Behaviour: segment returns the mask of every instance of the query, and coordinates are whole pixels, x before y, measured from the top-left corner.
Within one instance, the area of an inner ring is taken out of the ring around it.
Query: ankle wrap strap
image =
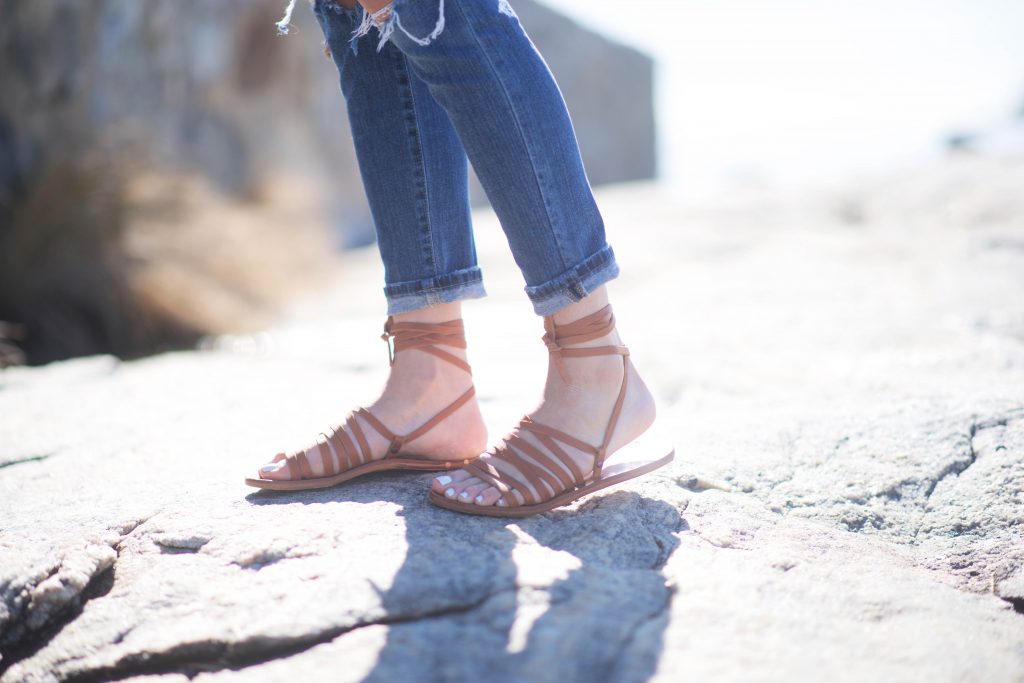
[[[437,347],[436,345],[448,346],[461,349],[467,348],[464,332],[463,320],[459,319],[439,323],[395,322],[393,317],[389,317],[384,326],[384,332],[381,337],[388,345],[390,365],[394,364],[396,354],[401,351],[411,349],[420,349],[452,364],[472,374],[469,364],[462,359]]]
[[[466,471],[497,488],[505,496],[513,489],[518,491],[527,505],[537,504],[568,490],[576,489],[600,478],[611,440],[622,409],[627,389],[630,363],[628,349],[621,344],[567,349],[567,345],[585,343],[610,334],[616,327],[610,304],[600,310],[565,325],[556,325],[551,315],[544,318],[545,332],[543,339],[562,377],[567,380],[563,361],[565,357],[581,357],[607,355],[622,356],[623,370],[621,385],[600,445],[595,446],[558,429],[535,422],[529,415],[523,418],[516,429],[502,440],[500,445],[488,452],[498,464],[507,462],[512,468],[499,468],[488,459],[478,459],[464,466]],[[593,468],[589,474],[583,471],[566,450],[566,445],[594,457]],[[530,432],[532,439],[522,438],[524,432]]]
[[[574,348],[565,348],[569,345],[588,342],[609,334],[615,327],[615,320],[610,303],[598,311],[572,322],[556,326],[552,315],[544,317],[545,334],[542,339],[547,347],[563,380],[569,382],[568,372],[564,364],[564,357],[586,357],[602,355],[614,355],[629,356],[628,347],[609,345],[605,346]]]

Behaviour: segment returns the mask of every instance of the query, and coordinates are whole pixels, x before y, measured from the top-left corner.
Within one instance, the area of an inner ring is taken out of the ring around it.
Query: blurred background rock
[[[302,2],[289,37],[275,34],[285,0],[0,0],[0,364],[35,362],[103,352],[129,357],[193,345],[204,335],[256,330],[277,323],[300,289],[315,290],[337,270],[339,250],[371,244],[373,235],[334,68],[321,52],[319,29]],[[848,5],[804,0],[687,0],[676,3],[640,0],[627,8],[611,0],[512,0],[513,7],[556,75],[570,110],[590,180],[595,185],[653,179],[666,212],[694,204],[717,205],[724,220],[763,221],[748,199],[808,198],[829,203],[847,224],[1004,221],[1021,216],[1020,170],[1024,162],[1024,5],[1017,0],[870,0]],[[483,207],[487,198],[473,179],[470,203]]]
[[[321,51],[319,31],[309,11],[297,12],[292,36],[275,34],[284,0],[0,0],[0,289],[0,364],[37,363],[102,352],[127,357],[192,346],[203,335],[263,328],[297,289],[314,286],[331,270],[336,250],[372,243],[373,231],[359,176],[335,68]],[[571,110],[591,182],[597,184],[654,177],[656,167],[652,60],[636,50],[611,41],[530,0],[516,0],[515,9],[555,73]],[[475,206],[487,201],[475,178],[470,197]]]

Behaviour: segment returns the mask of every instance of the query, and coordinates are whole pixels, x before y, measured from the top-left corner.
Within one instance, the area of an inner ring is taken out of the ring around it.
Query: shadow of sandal
[[[404,524],[405,555],[392,577],[373,571],[383,617],[373,621],[388,624],[374,665],[359,681],[426,680],[472,680],[486,672],[487,681],[565,681],[605,679],[644,680],[654,672],[661,650],[671,592],[660,570],[678,544],[675,534],[687,527],[678,510],[668,503],[625,490],[592,497],[575,507],[517,520],[459,515],[432,506],[424,494],[430,477],[384,474],[368,476],[347,486],[296,493],[258,492],[246,497],[253,505],[350,503],[367,504],[385,502],[399,506],[397,514]]]
[[[432,609],[418,618],[391,625],[375,666],[362,681],[429,680],[547,681],[644,680],[654,672],[661,650],[671,592],[660,570],[678,543],[675,533],[687,528],[678,511],[668,503],[621,491],[588,500],[578,507],[514,521],[437,512],[417,505],[403,510],[408,548],[406,559],[381,599],[387,614],[409,614],[409,605],[429,603]]]

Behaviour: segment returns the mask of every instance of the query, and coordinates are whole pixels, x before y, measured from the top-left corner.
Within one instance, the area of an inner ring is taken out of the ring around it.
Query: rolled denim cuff
[[[392,283],[385,286],[384,291],[388,306],[388,315],[405,313],[432,305],[485,297],[486,293],[482,280],[482,271],[477,265],[473,267],[422,280]]]
[[[536,313],[543,316],[550,315],[570,304],[577,302],[601,286],[619,275],[619,269],[613,252],[610,246],[606,246],[560,275],[544,283],[534,286],[527,286],[525,290],[532,303]]]

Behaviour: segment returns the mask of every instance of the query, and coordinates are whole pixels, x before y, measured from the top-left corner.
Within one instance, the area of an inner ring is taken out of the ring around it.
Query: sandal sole
[[[468,503],[460,503],[430,490],[429,495],[430,502],[442,508],[460,513],[481,516],[513,518],[523,518],[550,511],[568,504],[597,491],[651,472],[671,462],[674,458],[674,448],[667,455],[627,470],[612,473],[582,487],[564,492],[544,502],[531,505],[500,507],[496,505],[484,506]]]
[[[431,472],[445,471],[462,467],[474,459],[454,461],[428,461],[423,459],[391,458],[370,462],[329,477],[295,480],[274,480],[259,478],[245,478],[245,484],[260,489],[283,491],[297,491],[327,488],[344,483],[365,475],[385,471],[408,471]]]

